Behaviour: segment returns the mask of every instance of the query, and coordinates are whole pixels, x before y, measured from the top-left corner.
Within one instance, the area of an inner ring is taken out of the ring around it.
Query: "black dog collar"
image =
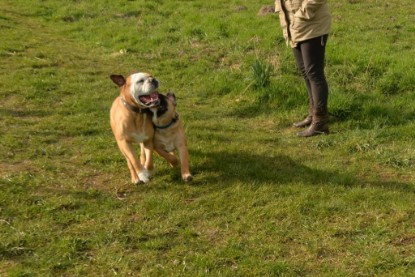
[[[171,121],[171,122],[165,125],[161,126],[155,125],[154,123],[155,128],[160,129],[166,129],[170,127],[179,120],[179,115],[177,112],[175,116]]]

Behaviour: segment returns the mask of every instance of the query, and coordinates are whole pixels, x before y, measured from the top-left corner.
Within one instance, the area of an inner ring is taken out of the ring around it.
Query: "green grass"
[[[415,123],[415,69],[414,2],[410,0],[329,1],[333,16],[333,29],[327,48],[327,73],[330,89],[331,135],[305,139],[297,138],[290,123],[305,115],[307,108],[304,86],[297,72],[291,51],[284,43],[276,15],[258,16],[257,12],[264,3],[243,1],[44,1],[4,1],[0,3],[0,276],[362,276],[413,276],[415,272]],[[161,82],[161,92],[174,91],[178,99],[178,107],[186,129],[194,181],[189,184],[181,183],[179,170],[170,168],[160,157],[155,156],[157,170],[150,184],[135,186],[130,184],[126,162],[118,150],[109,126],[109,108],[118,91],[109,78],[110,74],[127,74],[136,70],[152,72]]]

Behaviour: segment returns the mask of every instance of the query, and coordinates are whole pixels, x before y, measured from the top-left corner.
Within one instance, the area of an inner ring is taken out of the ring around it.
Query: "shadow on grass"
[[[30,110],[24,109],[24,107],[19,108],[21,109],[0,109],[0,115],[5,116],[15,117],[19,118],[36,117],[44,117],[49,116],[53,113],[52,112],[41,110]]]
[[[397,190],[407,192],[415,192],[415,188],[414,184],[402,182],[385,181],[379,180],[373,181],[358,179],[353,174],[346,171],[326,171],[309,167],[295,161],[286,155],[266,156],[253,155],[245,152],[232,153],[226,152],[212,152],[208,153],[194,152],[191,154],[204,158],[205,162],[196,166],[193,171],[196,175],[196,185],[202,183],[208,184],[219,183],[227,184],[232,182],[239,181],[246,183],[283,185],[293,183],[301,183],[307,185],[332,185],[346,187],[367,187],[382,188],[392,190]],[[210,172],[199,181],[197,175],[202,172]]]

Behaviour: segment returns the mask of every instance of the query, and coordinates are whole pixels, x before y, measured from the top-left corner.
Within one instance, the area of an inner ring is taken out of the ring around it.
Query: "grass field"
[[[0,9],[0,276],[415,276],[415,270],[415,37],[414,0],[329,0],[333,16],[333,29],[327,48],[327,73],[330,89],[329,109],[332,134],[304,139],[297,137],[290,123],[305,116],[307,108],[304,86],[297,72],[291,51],[284,43],[276,14],[258,15],[259,8],[272,2],[229,0],[205,1],[197,0],[115,1],[1,0]],[[159,156],[154,157],[157,169],[150,184],[131,186],[128,169],[109,128],[109,107],[119,91],[109,78],[110,74],[128,74],[136,70],[151,72],[161,81],[160,92],[174,91],[178,99],[178,109],[184,122],[191,156],[192,183],[182,183],[178,169],[172,169]]]

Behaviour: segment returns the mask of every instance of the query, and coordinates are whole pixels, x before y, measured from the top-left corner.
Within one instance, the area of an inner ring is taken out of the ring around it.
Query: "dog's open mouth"
[[[159,96],[158,92],[154,92],[148,95],[143,95],[139,96],[139,99],[142,104],[148,107],[153,107],[159,104],[160,100],[159,101]]]

